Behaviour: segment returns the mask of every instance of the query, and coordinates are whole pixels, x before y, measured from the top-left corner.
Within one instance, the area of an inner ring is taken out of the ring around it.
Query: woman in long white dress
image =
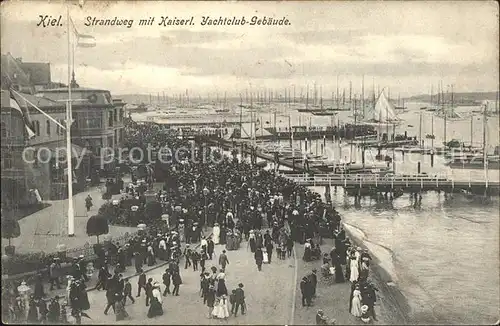
[[[353,290],[353,295],[351,309],[350,313],[354,316],[357,317],[361,317],[362,314],[361,309],[361,293],[359,289],[359,286],[356,285],[356,287],[354,291]]]
[[[215,223],[212,233],[213,233],[213,238],[214,244],[219,244],[220,240],[220,228],[218,223]]]
[[[228,318],[229,317],[228,300],[226,295],[223,295],[219,300],[212,313],[212,314],[215,318],[224,319]]]
[[[269,262],[268,254],[266,248],[264,248],[262,249],[263,257],[263,262],[264,264],[268,264]]]
[[[350,279],[349,277],[350,282],[353,282],[358,281],[359,276],[358,261],[358,260],[353,257],[351,257],[350,262]]]

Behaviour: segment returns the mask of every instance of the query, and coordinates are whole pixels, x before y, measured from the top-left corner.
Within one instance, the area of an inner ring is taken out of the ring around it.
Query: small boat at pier
[[[454,157],[444,164],[453,169],[487,169],[500,170],[500,157],[497,155],[488,155],[485,162],[484,155],[481,154],[477,155],[463,155]]]

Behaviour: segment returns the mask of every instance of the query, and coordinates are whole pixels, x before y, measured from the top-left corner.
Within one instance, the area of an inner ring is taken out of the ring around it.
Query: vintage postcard
[[[491,1],[11,1],[1,2],[1,144],[2,322],[9,324],[249,324],[295,325],[424,324],[498,324],[500,299],[499,264],[500,145],[499,136],[499,4]]]

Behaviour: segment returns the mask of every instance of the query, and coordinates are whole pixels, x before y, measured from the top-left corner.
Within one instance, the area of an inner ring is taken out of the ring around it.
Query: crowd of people
[[[322,257],[321,273],[321,277],[326,280],[336,283],[343,283],[347,281],[351,283],[351,293],[349,299],[349,312],[354,316],[368,324],[371,320],[377,321],[375,310],[376,294],[378,290],[368,278],[372,258],[366,249],[359,247],[355,247],[346,236],[344,229],[340,226],[338,230],[334,233],[335,245],[329,253],[324,253]],[[311,273],[303,277],[300,284],[303,306],[312,306],[313,299],[316,297],[316,288],[318,283],[317,270],[313,269]],[[303,261],[310,261],[321,258],[321,250],[318,251],[319,246],[311,239],[307,239],[304,248]],[[317,317],[321,324],[328,324],[326,318],[320,318],[324,313],[319,309]]]
[[[245,296],[242,283],[228,294],[225,270],[230,264],[224,249],[218,256],[217,264],[209,268],[205,265],[214,258],[214,249],[217,244],[226,245],[226,250],[237,250],[243,238],[254,255],[258,271],[262,271],[262,265],[272,262],[274,250],[278,259],[285,259],[291,256],[295,241],[305,245],[304,260],[308,261],[322,258],[318,240],[320,234],[333,234],[335,230],[341,230],[336,235],[336,245],[328,257],[324,256],[325,269],[334,274],[336,282],[345,282],[344,274],[353,284],[350,312],[361,318],[370,313],[375,318],[373,307],[375,300],[370,291],[374,289],[367,280],[367,268],[369,264],[369,255],[352,248],[340,225],[340,216],[334,208],[321,200],[320,195],[281,176],[274,171],[268,171],[235,156],[228,157],[201,142],[194,145],[174,133],[161,131],[157,125],[128,124],[126,140],[129,148],[150,146],[156,149],[166,146],[173,152],[184,148],[170,164],[157,162],[149,166],[154,172],[154,181],[164,181],[163,189],[156,191],[156,200],[161,203],[163,218],[143,232],[132,238],[124,245],[109,243],[107,247],[96,251],[97,258],[95,264],[98,270],[98,281],[97,290],[104,290],[108,302],[103,314],[113,308],[117,321],[129,318],[125,308],[127,298],[134,303],[144,289],[148,309],[147,317],[153,318],[164,314],[162,296],[171,295],[178,296],[182,279],[179,266],[184,259],[184,270],[192,267],[194,272],[200,273],[200,294],[208,310],[208,317],[226,319],[232,314],[246,313]],[[29,321],[43,321],[45,317],[35,316],[33,307],[37,307],[39,316],[46,312],[46,319],[57,319],[62,323],[67,323],[66,305],[78,325],[83,317],[92,318],[84,313],[89,307],[85,284],[89,278],[87,269],[77,263],[79,272],[72,273],[68,283],[68,295],[65,302],[58,306],[60,300],[52,300],[48,308],[43,308],[43,299],[33,297],[29,299],[27,313]],[[315,295],[317,282],[316,270],[302,279],[301,284],[304,305],[311,305]],[[147,277],[143,270],[143,265],[154,266],[158,260],[170,262],[160,282]],[[139,274],[137,287],[138,292],[134,300],[131,283],[123,278],[123,272],[132,265]],[[134,196],[139,195],[136,181],[124,190]],[[203,229],[208,226],[213,228],[212,237],[204,237]],[[113,276],[109,271],[110,264],[115,266]],[[368,313],[362,313],[364,305],[368,306]],[[358,303],[358,291],[361,297],[361,308]],[[142,196],[140,205],[146,204]]]

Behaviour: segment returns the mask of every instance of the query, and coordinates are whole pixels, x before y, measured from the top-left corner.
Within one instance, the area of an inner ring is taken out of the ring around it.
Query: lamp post
[[[209,193],[209,191],[207,187],[204,187],[203,191],[204,197],[204,223],[203,223],[205,231],[207,228],[207,197]]]

